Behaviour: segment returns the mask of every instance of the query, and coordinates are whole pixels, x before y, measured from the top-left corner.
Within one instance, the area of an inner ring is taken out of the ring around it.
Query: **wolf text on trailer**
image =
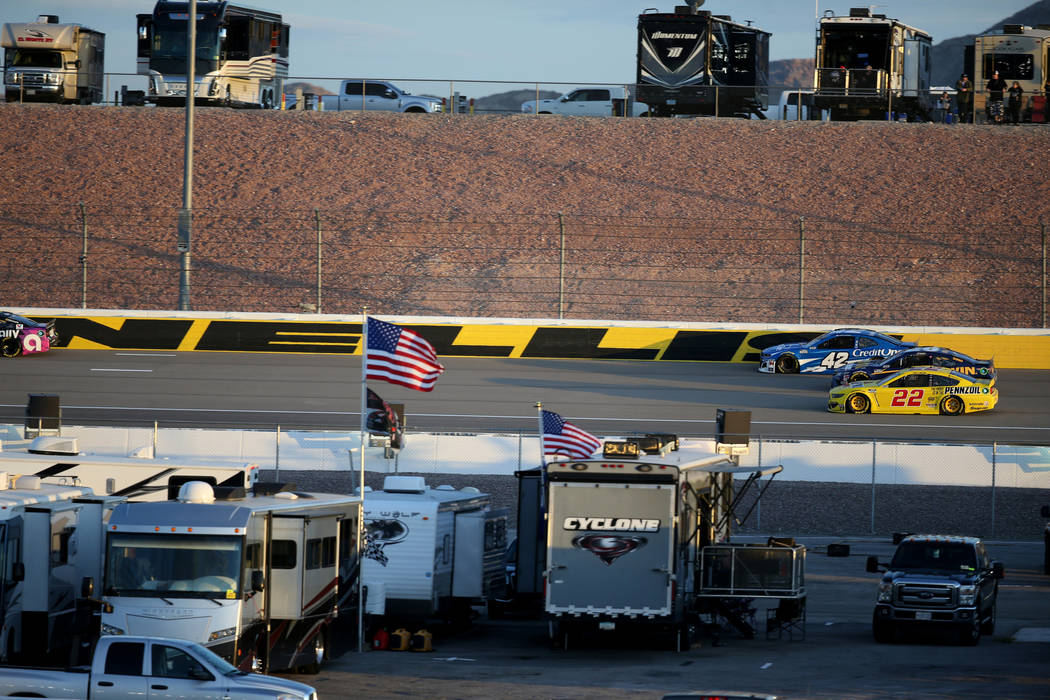
[[[821,20],[817,35],[815,69],[815,108],[830,110],[831,120],[885,119],[894,113],[906,114],[909,120],[929,119],[934,100],[930,81],[932,40],[929,34],[881,14],[872,14],[868,8],[852,8],[848,16],[835,16],[829,10]]]
[[[649,105],[649,116],[736,116],[748,118],[752,113],[761,118],[768,105],[769,33],[748,25],[731,21],[730,17],[699,10],[702,1],[676,7],[675,13],[646,12],[638,16],[636,101]]]
[[[7,102],[49,101],[63,103],[91,104],[103,100],[104,53],[105,34],[78,24],[60,24],[58,15],[40,15],[35,23],[9,23],[2,26],[2,45],[5,50],[5,89]]]
[[[1017,81],[1027,97],[1021,113],[1027,121],[1046,122],[1046,87],[1050,80],[1050,23],[1035,28],[1019,25],[1004,25],[1001,32],[976,36],[974,48],[974,74],[975,86],[974,107],[978,114],[983,114],[988,100],[988,93],[985,87],[995,71],[1009,85]]]
[[[214,489],[203,481],[183,484],[177,501],[127,503],[115,507],[108,521],[103,596],[102,633],[170,637],[199,642],[243,670],[294,669],[316,673],[328,654],[335,620],[353,617],[357,572],[357,535],[360,499],[342,495],[298,492],[285,485],[257,484],[249,495],[242,489]]]
[[[226,2],[197,2],[197,16],[195,73],[192,91],[196,103],[251,108],[274,108],[278,106],[288,72],[289,25],[282,23],[282,15]],[[159,0],[152,14],[137,14],[138,28],[137,73],[150,76],[146,100],[159,105],[184,105],[186,97],[189,3]]]

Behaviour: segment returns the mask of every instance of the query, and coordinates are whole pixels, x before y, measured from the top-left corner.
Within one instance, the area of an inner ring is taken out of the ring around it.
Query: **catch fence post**
[[[280,426],[278,423],[276,427],[275,444],[275,481],[279,481],[279,463],[280,441]]]
[[[80,261],[82,270],[82,308],[87,309],[87,276],[88,242],[88,232],[86,218],[85,203],[79,202],[82,230],[82,253],[80,257]]]
[[[875,535],[875,498],[876,492],[875,488],[876,480],[876,467],[877,439],[872,439],[872,460],[871,483],[871,502],[870,525],[870,533]]]
[[[992,446],[991,484],[991,531],[993,537],[996,533],[996,480],[997,458],[997,443],[993,441]]]
[[[799,217],[798,225],[799,237],[799,309],[798,320],[799,324],[804,324],[804,266],[805,246],[804,217]]]
[[[1042,273],[1041,277],[1042,295],[1042,327],[1047,328],[1047,239],[1046,235],[1047,227],[1046,223],[1042,221],[1041,226]]]
[[[565,229],[563,212],[559,211],[558,215],[560,239],[559,285],[558,319],[563,319],[564,303],[564,279],[565,257]]]
[[[314,209],[317,240],[317,262],[316,271],[317,275],[316,286],[316,313],[322,313],[322,238],[321,221],[318,208]]]

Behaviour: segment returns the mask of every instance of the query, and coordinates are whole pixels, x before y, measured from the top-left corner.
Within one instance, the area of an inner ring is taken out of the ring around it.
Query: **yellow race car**
[[[855,382],[830,388],[827,411],[842,413],[888,413],[957,415],[974,411],[989,410],[996,406],[998,398],[995,380],[971,377],[947,368],[924,366],[908,368],[881,379]]]

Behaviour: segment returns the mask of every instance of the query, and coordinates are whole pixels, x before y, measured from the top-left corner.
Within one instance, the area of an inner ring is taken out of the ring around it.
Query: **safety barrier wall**
[[[629,322],[539,319],[465,318],[410,316],[382,316],[386,320],[411,328],[430,340],[439,356],[502,358],[605,359],[669,361],[755,362],[763,348],[785,342],[810,340],[832,326],[798,325]],[[82,349],[263,352],[361,355],[361,317],[340,315],[153,311],[123,311],[26,308],[16,312],[35,318],[56,318],[61,348]],[[993,358],[998,368],[1050,369],[1050,329],[951,328],[875,326],[871,328],[923,345],[948,347],[978,358]]]

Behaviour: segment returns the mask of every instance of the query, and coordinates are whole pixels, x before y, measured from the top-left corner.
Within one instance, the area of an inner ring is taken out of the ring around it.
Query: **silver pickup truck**
[[[0,696],[55,698],[78,698],[84,700],[111,700],[135,697],[153,700],[176,698],[242,700],[317,700],[317,694],[311,686],[285,679],[241,671],[199,644],[175,639],[128,636],[104,636],[97,642],[90,667],[70,667],[63,670],[6,666],[0,667]]]

